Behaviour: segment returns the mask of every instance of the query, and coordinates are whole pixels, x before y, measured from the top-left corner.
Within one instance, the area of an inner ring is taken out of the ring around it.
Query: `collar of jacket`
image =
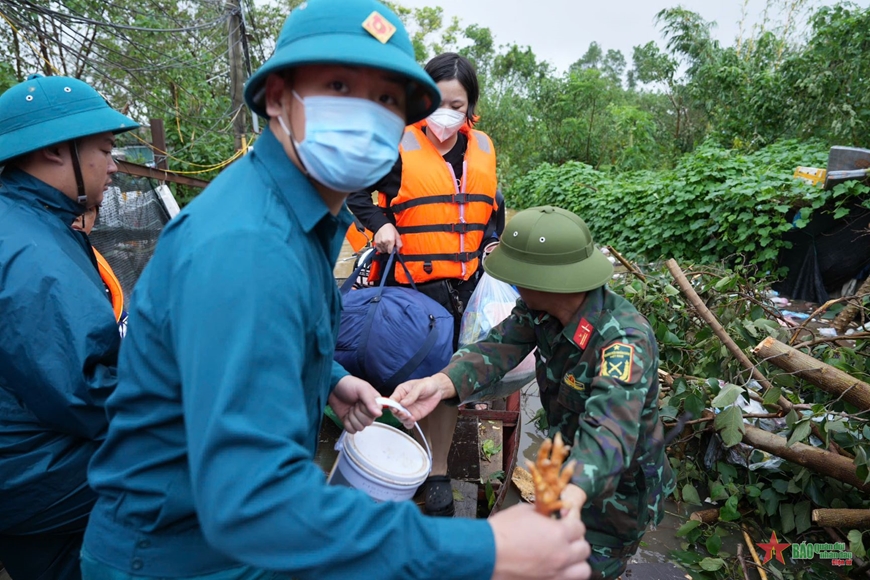
[[[279,195],[294,214],[305,232],[309,233],[330,211],[320,194],[313,185],[293,163],[288,157],[282,145],[267,126],[254,145],[253,162],[259,165],[264,176],[272,182],[272,187]],[[343,218],[349,223],[352,218],[347,207],[343,205],[338,218]]]
[[[600,322],[601,315],[604,309],[604,304],[606,288],[605,285],[587,292],[586,299],[570,323],[563,329],[562,333],[566,339],[579,348],[581,348],[574,339],[576,333],[579,325],[584,319],[592,326],[593,330],[598,330]]]
[[[42,207],[68,225],[84,213],[84,207],[76,201],[71,199],[59,190],[19,169],[6,169],[0,175],[0,195],[17,202],[36,207]]]

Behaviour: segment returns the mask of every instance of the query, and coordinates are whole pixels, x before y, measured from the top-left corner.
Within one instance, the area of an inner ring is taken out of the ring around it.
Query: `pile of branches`
[[[673,555],[699,578],[750,578],[746,565],[777,578],[834,578],[838,572],[827,562],[790,562],[790,566],[775,568],[772,561],[762,564],[754,550],[755,541],[767,541],[775,530],[780,540],[794,545],[806,541],[842,542],[854,555],[852,566],[841,568],[853,576],[869,572],[863,536],[870,524],[868,452],[870,448],[870,351],[864,326],[870,284],[865,283],[856,294],[825,303],[798,326],[778,310],[763,279],[749,267],[726,270],[708,266],[682,269],[673,259],[644,273],[611,248],[627,270],[612,286],[650,319],[660,346],[661,414],[667,427],[680,429],[679,438],[667,449],[678,480],[675,500],[701,507],[678,532],[685,545]],[[745,538],[751,556],[744,559],[742,544],[735,555],[722,550],[722,537],[734,533]],[[822,336],[822,326],[836,328],[836,336]],[[699,554],[698,546],[705,547],[709,555]]]

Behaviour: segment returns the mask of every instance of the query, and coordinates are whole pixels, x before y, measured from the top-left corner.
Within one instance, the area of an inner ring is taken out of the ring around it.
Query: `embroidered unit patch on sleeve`
[[[382,43],[386,44],[397,30],[396,27],[377,11],[373,11],[362,24],[363,28]]]
[[[602,351],[601,374],[608,377],[615,378],[621,381],[626,382],[630,380],[633,363],[634,346],[621,343],[613,343]]]

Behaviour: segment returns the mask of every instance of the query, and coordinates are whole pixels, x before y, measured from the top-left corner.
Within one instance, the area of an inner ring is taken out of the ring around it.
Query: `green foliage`
[[[870,503],[864,494],[836,480],[786,461],[773,468],[762,463],[773,457],[739,443],[746,421],[770,430],[772,423],[746,417],[740,406],[750,395],[762,399],[769,412],[781,395],[812,408],[792,415],[777,425],[778,435],[816,446],[827,445],[809,436],[811,421],[819,426],[823,435],[854,455],[859,477],[870,477],[867,467],[870,432],[866,419],[848,404],[764,362],[758,368],[776,387],[768,394],[759,389],[679,292],[675,292],[671,275],[663,268],[654,267],[645,272],[646,283],[626,273],[617,277],[611,287],[629,299],[650,321],[660,347],[660,367],[673,381],[661,390],[660,413],[667,426],[685,412],[702,421],[689,424],[667,451],[677,479],[676,499],[687,504],[719,508],[719,521],[710,525],[689,520],[675,533],[684,543],[671,555],[691,571],[693,578],[726,579],[742,577],[737,561],[723,546],[722,537],[735,534],[742,537],[741,526],[749,526],[756,539],[767,538],[774,529],[782,541],[831,541],[812,526],[811,515],[814,508],[843,508],[868,509]],[[743,266],[728,270],[716,265],[690,266],[685,262],[682,267],[697,294],[744,353],[768,336],[787,342],[790,336],[780,324],[778,310],[768,301],[765,280],[757,271]],[[859,340],[852,347],[836,347],[825,343],[801,350],[864,381],[870,372],[869,344]],[[797,565],[775,568],[781,578],[832,578],[829,563],[808,562],[802,567]],[[864,545],[861,533],[854,530],[848,538],[856,553]]]
[[[775,273],[776,261],[780,250],[789,246],[781,234],[792,229],[793,209],[801,208],[799,227],[804,226],[814,210],[834,211],[866,195],[870,188],[854,181],[829,191],[820,190],[792,177],[796,165],[823,165],[826,154],[824,146],[814,141],[803,143],[784,141],[749,154],[721,148],[709,142],[683,158],[673,170],[657,172],[604,173],[584,164],[569,162],[557,167],[546,163],[523,176],[506,194],[510,206],[521,207],[549,204],[569,209],[583,217],[595,235],[596,243],[612,245],[625,254],[650,260],[669,257],[699,263],[726,261],[732,264],[747,261],[754,263],[761,270]]]
[[[501,445],[496,445],[494,440],[490,439],[486,439],[481,442],[480,450],[482,458],[486,461],[490,461],[493,456],[500,452],[503,446]]]

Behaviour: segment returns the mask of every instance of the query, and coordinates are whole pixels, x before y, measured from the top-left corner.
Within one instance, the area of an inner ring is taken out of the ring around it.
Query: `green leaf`
[[[714,572],[721,569],[725,564],[724,560],[720,558],[704,558],[699,564],[702,569],[709,572]]]
[[[680,291],[671,285],[667,283],[664,287],[664,292],[669,296],[676,296],[680,294]]]
[[[682,493],[683,501],[690,504],[695,505],[701,505],[700,497],[695,487],[690,484],[686,484],[682,489]]]
[[[721,548],[721,544],[722,542],[721,537],[717,534],[712,534],[707,540],[705,544],[708,552],[713,556],[717,556]]]
[[[722,278],[714,285],[714,289],[718,291],[720,291],[728,285],[731,281],[731,277],[727,276]]]
[[[795,524],[794,507],[792,504],[782,503],[779,508],[782,529],[781,530],[782,534],[787,534],[795,529]]]
[[[733,406],[726,409],[717,415],[714,421],[714,427],[720,434],[726,447],[731,447],[739,443],[742,439],[745,429],[742,412],[738,407]]]
[[[864,558],[866,555],[866,549],[863,543],[863,533],[859,530],[850,530],[847,535],[849,542],[849,549],[853,554],[855,556],[859,558]]]
[[[726,407],[733,404],[737,399],[738,396],[744,392],[744,388],[728,383],[711,402],[712,407],[721,408]]]
[[[720,508],[719,517],[721,521],[737,521],[741,516],[737,508],[740,499],[736,496],[731,496],[726,502],[724,506]]]
[[[811,431],[811,424],[809,419],[805,419],[797,423],[792,433],[787,442],[787,446],[790,447],[796,442],[801,441],[807,438]]]
[[[764,405],[771,405],[776,404],[780,397],[781,397],[782,389],[778,387],[773,387],[775,388],[768,389],[764,394],[762,401]]]
[[[834,220],[838,220],[847,215],[848,215],[850,210],[847,208],[842,208],[842,207],[837,209],[834,213]]]
[[[796,531],[798,534],[802,534],[811,527],[811,502],[807,501],[799,502],[795,507],[795,521]]]
[[[701,522],[696,520],[690,520],[684,524],[677,530],[676,535],[678,537],[684,537],[692,531],[701,525]]]

